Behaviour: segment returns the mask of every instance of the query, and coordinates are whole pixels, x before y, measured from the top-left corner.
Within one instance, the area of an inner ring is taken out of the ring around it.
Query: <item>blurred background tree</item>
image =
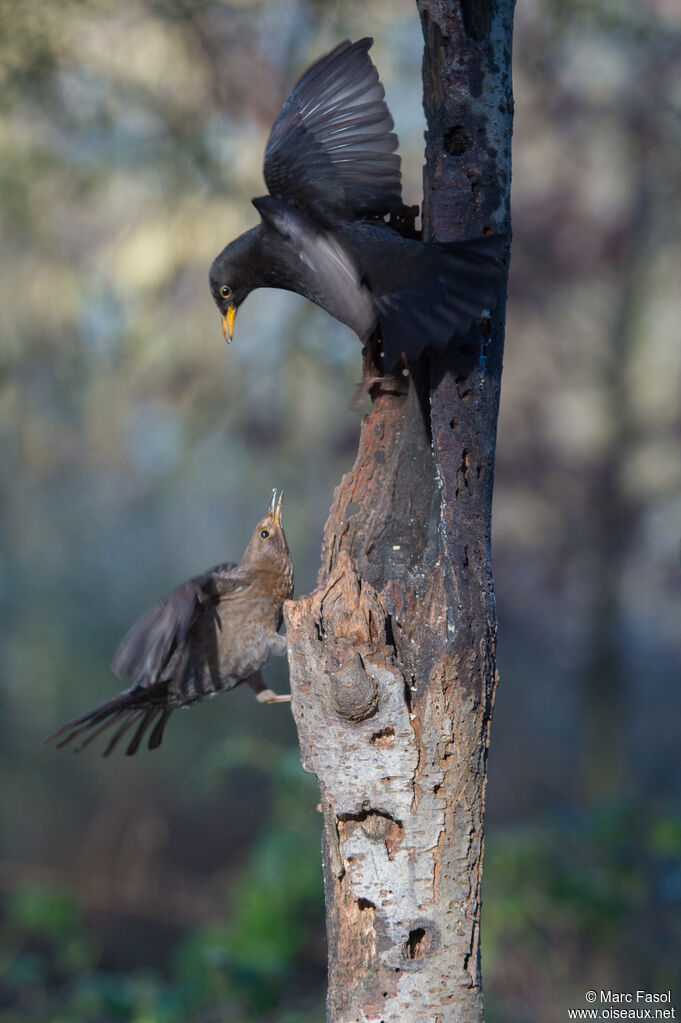
[[[259,291],[241,311],[235,344],[226,350],[207,286],[207,266],[226,241],[257,220],[249,198],[262,192],[261,160],[268,129],[295,74],[341,38],[370,34],[401,142],[407,201],[418,201],[423,156],[419,24],[411,2],[114,0],[0,0],[0,429],[2,433],[0,763],[4,779],[1,817],[0,1021],[179,1023],[208,1021],[307,1023],[322,1018],[325,967],[317,791],[300,770],[288,709],[261,707],[242,691],[172,721],[162,750],[130,760],[61,755],[39,744],[46,732],[117,688],[105,665],[124,630],[145,607],[184,577],[240,553],[275,484],[287,490],[286,523],[300,594],[314,586],[322,528],[333,487],[352,462],[361,412],[351,402],[360,372],[359,347],[350,332],[294,295]],[[592,987],[674,989],[681,999],[681,759],[679,512],[681,492],[681,180],[679,176],[681,16],[673,0],[526,0],[516,18],[514,242],[495,507],[495,554],[502,672],[489,773],[483,950],[489,1023],[554,1023]],[[286,669],[273,664],[269,680],[283,690]]]

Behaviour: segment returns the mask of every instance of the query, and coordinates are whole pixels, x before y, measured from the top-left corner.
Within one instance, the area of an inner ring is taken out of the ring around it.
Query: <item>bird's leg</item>
[[[408,389],[407,379],[409,376],[409,371],[406,365],[401,365],[389,375],[366,376],[362,382],[362,387],[366,389],[371,394],[373,388],[377,388],[377,393],[387,393],[399,395],[406,394]]]
[[[381,373],[381,367],[383,359],[381,348],[381,341],[377,325],[366,340],[362,354],[362,361],[363,381],[376,376]]]
[[[407,379],[409,372],[405,358],[390,374],[384,371],[383,363],[382,342],[376,328],[366,341],[363,351],[363,376],[353,400],[353,406],[357,406],[363,393],[368,393],[374,401],[380,393],[386,393],[400,395],[406,393],[408,388]]]
[[[409,372],[407,359],[403,356],[400,362],[390,373],[386,373],[383,368],[382,342],[373,335],[365,350],[366,354],[363,365],[363,378],[361,386],[374,399],[381,393],[386,393],[399,395],[407,393]],[[370,343],[373,350],[369,350]]]
[[[262,676],[260,672],[256,672],[246,680],[248,684],[253,690],[258,701],[262,703],[274,703],[291,702],[291,694],[278,694],[265,686]]]
[[[285,656],[287,653],[287,645],[286,636],[277,633],[270,639],[269,648],[270,656]]]
[[[266,688],[256,694],[256,699],[260,702],[266,704],[291,702],[291,694],[278,694],[268,688]]]

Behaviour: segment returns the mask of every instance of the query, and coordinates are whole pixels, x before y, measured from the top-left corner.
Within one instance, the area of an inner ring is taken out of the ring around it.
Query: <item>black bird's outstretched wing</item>
[[[393,131],[393,122],[384,99],[384,90],[368,52],[374,40],[365,38],[353,43],[345,41],[319,60],[303,75],[286,100],[270,134],[264,159],[264,177],[271,195],[291,201],[317,216],[330,216],[351,220],[359,216],[383,215],[401,206],[400,157],[395,153],[399,141]]]
[[[273,238],[282,238],[294,254],[295,289],[355,331],[364,342],[376,323],[376,312],[372,296],[364,284],[355,261],[333,233],[320,228],[308,217],[284,201],[270,197],[252,200],[264,223],[276,232]],[[270,252],[275,243],[273,239],[270,243]]]
[[[505,236],[497,235],[438,245],[425,245],[390,233],[384,228],[358,224],[354,228],[353,251],[357,254],[361,273],[373,296],[383,345],[386,371],[394,369],[403,353],[410,359],[416,359],[426,347],[443,348],[453,337],[465,335],[474,320],[493,307],[497,299],[499,284],[505,273],[503,258],[509,241]]]

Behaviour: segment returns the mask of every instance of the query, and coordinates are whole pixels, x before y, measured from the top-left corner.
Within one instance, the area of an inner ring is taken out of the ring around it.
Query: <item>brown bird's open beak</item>
[[[272,492],[271,503],[270,501],[269,513],[272,515],[274,526],[281,525],[281,510],[283,499],[283,491],[281,492],[277,502],[277,491],[275,487]]]
[[[232,303],[230,303],[225,314],[222,319],[222,330],[225,341],[229,344],[232,340],[236,310],[236,306]]]

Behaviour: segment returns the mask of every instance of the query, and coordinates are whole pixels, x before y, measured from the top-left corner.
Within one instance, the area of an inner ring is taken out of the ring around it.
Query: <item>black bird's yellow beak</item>
[[[236,306],[232,303],[230,303],[222,319],[222,330],[225,341],[229,344],[232,340],[236,310]]]

